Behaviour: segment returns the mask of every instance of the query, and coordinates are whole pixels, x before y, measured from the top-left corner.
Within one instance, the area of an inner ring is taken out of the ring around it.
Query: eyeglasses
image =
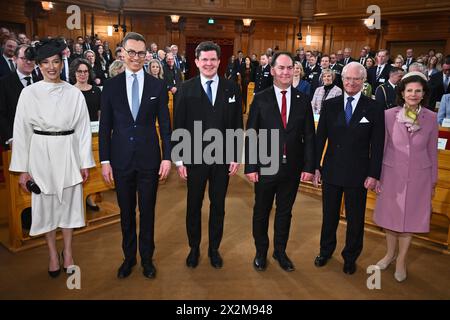
[[[20,59],[25,62],[32,63],[30,62],[34,62],[34,60],[30,60],[25,57],[17,57]]]
[[[137,54],[139,58],[145,58],[146,54],[146,51],[141,51],[137,52],[133,50],[128,50],[124,49],[131,58],[135,57]]]
[[[347,77],[343,77],[343,80],[347,82],[358,82],[362,80],[363,80],[363,78],[359,78]]]
[[[76,73],[79,74],[85,74],[89,73],[89,70],[76,70]]]

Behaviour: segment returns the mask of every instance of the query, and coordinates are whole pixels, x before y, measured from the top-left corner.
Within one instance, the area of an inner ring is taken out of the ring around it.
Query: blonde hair
[[[301,78],[305,75],[303,67],[300,61],[295,61],[294,64],[294,66],[299,66],[300,70],[300,78]]]
[[[160,72],[159,70],[158,77],[156,78],[163,79],[164,77],[164,72],[163,67],[161,63],[158,59],[153,59],[149,62],[148,67],[148,73],[153,76],[153,74],[151,72],[151,65],[154,63],[158,64],[159,68]]]
[[[122,72],[124,71],[122,70],[121,72],[120,70],[125,67],[124,64],[121,60],[114,60],[109,67],[109,74],[111,78],[117,75]]]

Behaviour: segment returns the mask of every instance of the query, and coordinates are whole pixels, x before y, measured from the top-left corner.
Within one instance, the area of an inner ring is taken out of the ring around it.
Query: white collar
[[[17,69],[16,70],[16,71],[20,80],[25,79],[23,78],[28,77],[32,78],[31,74],[27,75],[26,75],[22,73]]]
[[[202,86],[205,86],[207,81],[212,80],[213,80],[213,83],[217,83],[219,82],[219,78],[217,74],[214,75],[212,79],[207,78],[205,77],[201,74],[200,73],[200,78]]]
[[[125,70],[126,77],[130,77],[133,75],[131,74],[136,74],[138,78],[139,77],[143,77],[144,76],[144,72],[142,67],[138,72],[135,73],[130,70],[127,67]]]
[[[348,97],[352,97],[355,99],[351,102],[355,101],[359,101],[359,100],[361,96],[362,92],[361,91],[359,92],[353,96],[348,95],[345,91],[344,94],[344,102],[346,102]]]

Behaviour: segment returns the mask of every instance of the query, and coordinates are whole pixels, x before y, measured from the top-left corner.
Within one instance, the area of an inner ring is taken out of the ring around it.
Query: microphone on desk
[[[27,190],[36,194],[40,194],[41,192],[40,188],[39,187],[34,181],[30,180],[28,182],[27,180],[26,186]]]

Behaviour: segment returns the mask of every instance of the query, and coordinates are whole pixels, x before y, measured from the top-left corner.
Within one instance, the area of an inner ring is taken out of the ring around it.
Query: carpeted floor
[[[255,251],[251,231],[253,196],[253,187],[241,177],[231,178],[226,207],[224,238],[220,250],[225,263],[223,269],[217,270],[211,267],[207,255],[207,216],[208,200],[205,196],[203,219],[203,236],[200,263],[196,270],[185,267],[185,260],[188,250],[185,222],[186,191],[185,186],[172,169],[168,182],[160,187],[156,215],[156,248],[154,259],[157,270],[157,279],[150,280],[143,277],[141,267],[137,265],[129,278],[121,280],[116,278],[117,269],[122,261],[120,224],[116,224],[74,237],[74,248],[76,263],[81,267],[81,290],[69,290],[66,285],[66,276],[62,274],[56,279],[51,279],[47,274],[47,248],[43,246],[14,254],[0,247],[0,299],[222,299],[284,299],[288,300],[311,299],[450,299],[450,256],[413,245],[410,250],[408,265],[408,280],[398,284],[393,277],[394,265],[381,273],[381,289],[369,290],[366,284],[369,274],[365,273],[368,266],[375,263],[384,255],[385,241],[383,236],[369,232],[365,234],[364,250],[357,263],[357,272],[353,275],[347,275],[342,272],[343,261],[340,255],[345,239],[345,223],[340,223],[338,235],[338,246],[333,258],[325,267],[316,268],[313,263],[314,257],[318,253],[321,223],[321,204],[320,199],[299,194],[293,212],[291,231],[287,252],[297,268],[294,272],[286,273],[271,257],[266,272],[256,272],[252,266]],[[105,200],[114,199],[113,194],[105,194]],[[62,250],[62,241],[58,241],[58,248]],[[269,230],[272,237],[273,224]]]

